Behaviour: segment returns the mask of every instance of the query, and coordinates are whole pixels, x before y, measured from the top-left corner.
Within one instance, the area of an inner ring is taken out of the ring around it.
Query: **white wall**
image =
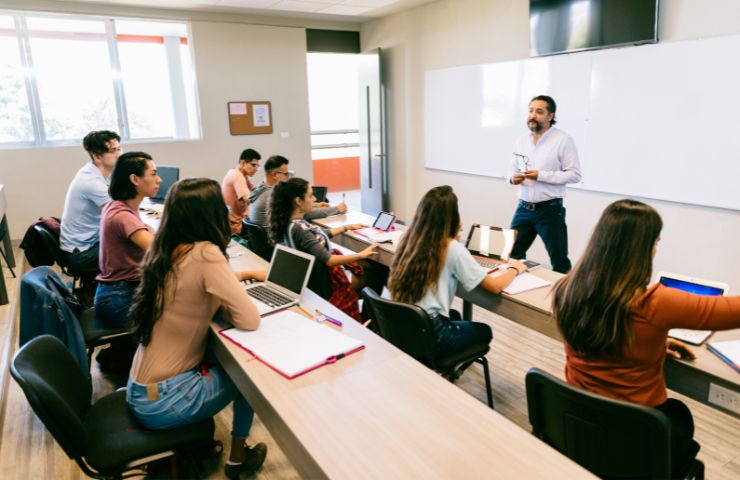
[[[392,207],[402,218],[410,219],[421,196],[431,187],[442,184],[452,184],[460,200],[462,218],[466,225],[477,222],[507,225],[515,208],[516,198],[515,188],[498,179],[424,169],[424,74],[425,70],[526,58],[528,54],[528,2],[524,0],[441,0],[432,4],[361,25],[362,50],[382,48],[389,82],[389,129]],[[657,201],[647,201],[661,212],[665,225],[655,262],[655,269],[686,273],[729,283],[733,291],[740,293],[740,250],[737,239],[740,235],[740,212]],[[661,0],[660,31],[661,41],[668,42],[740,33],[740,2],[733,0]],[[621,196],[569,189],[566,201],[571,257],[576,260],[583,250],[595,223],[605,207]],[[547,255],[539,239],[529,254],[531,258],[547,261]],[[716,113],[717,121],[734,121],[729,105],[727,110]],[[656,121],[673,122],[681,119],[661,117],[661,112],[655,112]],[[708,163],[707,175],[722,174],[710,171],[709,159],[696,159]],[[718,63],[737,59],[716,58]],[[614,132],[614,138],[619,139],[619,132]],[[726,152],[736,157],[738,152]]]
[[[221,180],[227,169],[235,165],[242,150],[249,147],[257,149],[265,159],[272,154],[284,154],[291,162],[291,168],[300,176],[311,178],[310,146],[305,29],[294,27],[280,27],[204,21],[194,21],[192,25],[192,43],[194,49],[203,136],[201,140],[189,141],[145,143],[123,143],[124,151],[140,150],[151,154],[157,163],[181,167],[181,177],[204,176]],[[77,170],[89,159],[80,145],[75,147],[34,148],[0,151],[0,182],[5,184],[9,208],[8,217],[12,238],[20,238],[31,223],[40,216],[61,214],[67,187]],[[228,128],[227,101],[267,100],[272,102],[273,135],[231,136]],[[287,132],[289,136],[283,139],[279,132]],[[261,171],[256,178],[262,179]]]

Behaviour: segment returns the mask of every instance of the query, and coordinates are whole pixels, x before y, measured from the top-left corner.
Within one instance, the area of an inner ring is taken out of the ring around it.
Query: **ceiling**
[[[80,2],[93,3],[100,5],[110,4],[154,8],[161,8],[219,13],[231,13],[328,20],[357,23],[378,18],[412,8],[416,6],[432,2],[437,0],[75,0]]]

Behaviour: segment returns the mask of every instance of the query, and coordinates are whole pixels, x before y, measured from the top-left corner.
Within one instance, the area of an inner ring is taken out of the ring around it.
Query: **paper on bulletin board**
[[[234,102],[229,104],[229,115],[247,115],[247,102]]]
[[[270,116],[269,105],[265,104],[252,104],[252,109],[253,125],[256,127],[270,127]]]

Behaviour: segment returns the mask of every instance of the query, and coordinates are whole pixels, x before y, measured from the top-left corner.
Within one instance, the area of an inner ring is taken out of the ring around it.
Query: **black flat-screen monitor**
[[[539,56],[620,45],[654,43],[658,41],[657,20],[659,0],[530,0],[530,56]]]

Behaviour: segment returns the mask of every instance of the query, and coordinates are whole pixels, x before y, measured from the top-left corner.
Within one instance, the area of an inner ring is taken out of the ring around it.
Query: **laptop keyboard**
[[[272,307],[278,307],[289,304],[295,300],[280,293],[265,285],[258,285],[246,290],[250,296]]]
[[[502,262],[491,260],[484,259],[475,257],[475,259],[482,267],[491,269],[499,266],[503,263]]]

